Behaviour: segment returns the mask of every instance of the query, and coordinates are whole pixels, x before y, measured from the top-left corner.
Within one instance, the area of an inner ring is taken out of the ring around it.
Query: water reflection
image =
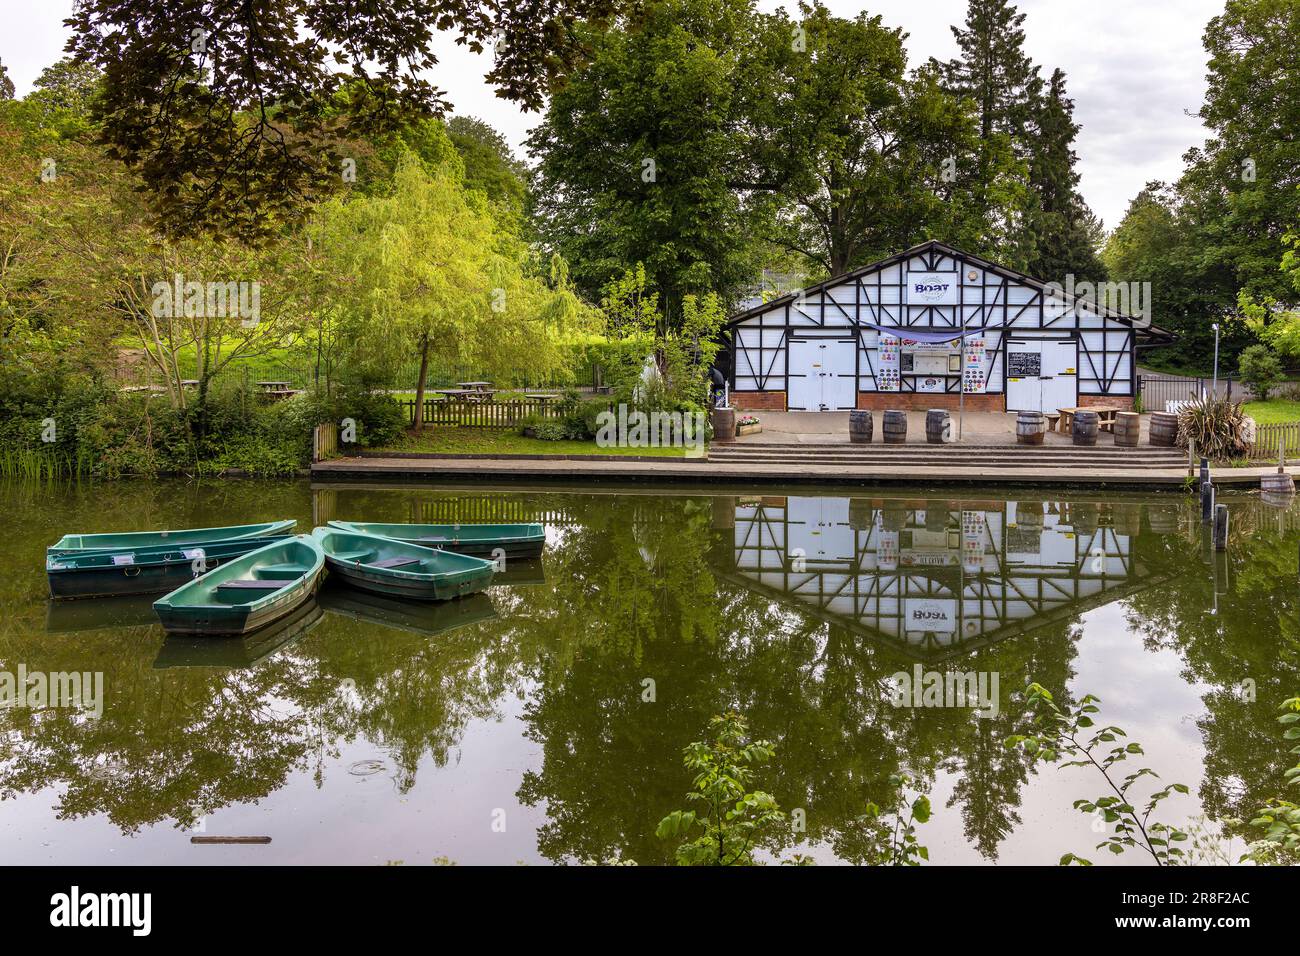
[[[1226,557],[1212,560],[1190,499],[1023,494],[1010,499],[892,494],[850,496],[371,489],[217,485],[223,523],[263,518],[267,500],[300,519],[547,521],[549,542],[544,561],[510,567],[488,594],[450,604],[414,605],[329,585],[301,618],[240,643],[176,643],[154,625],[147,601],[46,605],[39,554],[68,527],[126,525],[145,512],[159,525],[193,526],[210,520],[212,501],[183,487],[168,496],[149,485],[70,490],[38,521],[26,507],[16,533],[0,543],[5,607],[0,669],[104,671],[107,702],[99,721],[71,710],[0,710],[0,827],[15,809],[56,829],[65,821],[107,820],[117,833],[165,832],[221,811],[237,826],[276,793],[312,820],[333,820],[330,841],[276,831],[273,851],[308,860],[372,859],[375,839],[401,859],[414,834],[433,831],[458,861],[626,857],[653,864],[669,857],[652,832],[690,785],[679,754],[720,709],[741,707],[757,734],[777,741],[780,755],[763,782],[785,806],[805,809],[809,830],[787,837],[857,860],[853,821],[899,769],[948,794],[940,814],[961,821],[952,838],[987,859],[998,859],[1013,832],[1047,833],[1070,814],[1068,799],[1032,816],[1021,811],[1039,778],[1001,742],[1018,720],[1009,692],[1031,677],[1063,693],[1109,689],[1072,686],[1084,646],[1123,638],[1140,663],[1170,655],[1203,705],[1198,712],[1171,711],[1159,698],[1129,702],[1137,733],[1194,719],[1201,746],[1176,776],[1201,781],[1199,799],[1211,815],[1232,817],[1273,792],[1286,765],[1272,720],[1275,704],[1300,688],[1300,603],[1296,579],[1297,511],[1231,498],[1233,541]],[[916,662],[939,669],[998,671],[1004,696],[999,717],[978,720],[969,710],[895,708],[890,675]],[[353,805],[357,757],[382,760],[393,786],[360,810]],[[473,823],[484,802],[531,821],[498,838]],[[258,816],[248,832],[274,831],[275,817]],[[121,860],[147,851],[109,842]]]
[[[1053,619],[1075,616],[1098,602],[1108,601],[1143,577],[1132,563],[1131,546],[1140,525],[1140,505],[1130,503],[1107,508],[1108,523],[1103,526],[1099,504],[1029,500],[1005,502],[805,497],[738,500],[735,510],[734,580],[782,602],[806,605],[815,616],[925,661],[940,661],[1022,634]]]

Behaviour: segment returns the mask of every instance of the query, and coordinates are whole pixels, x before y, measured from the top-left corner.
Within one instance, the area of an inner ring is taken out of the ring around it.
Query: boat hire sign
[[[915,306],[954,305],[958,303],[958,274],[951,272],[908,272],[907,277],[907,304]]]
[[[904,615],[906,623],[906,630],[910,632],[923,632],[954,633],[957,629],[957,612],[956,601],[951,599],[909,598],[904,601]]]

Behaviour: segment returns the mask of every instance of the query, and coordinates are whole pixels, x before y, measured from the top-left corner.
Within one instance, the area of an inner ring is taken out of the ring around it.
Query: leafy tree
[[[779,167],[791,154],[765,133],[778,121],[773,63],[793,54],[789,30],[759,14],[752,0],[652,0],[610,32],[582,31],[581,39],[592,47],[592,61],[555,94],[541,124],[530,134],[528,149],[540,162],[533,192],[541,235],[573,265],[575,282],[592,298],[634,263],[641,262],[670,324],[678,322],[685,295],[713,291],[729,306],[757,272],[753,205],[746,200],[757,191],[770,191],[785,180]]]
[[[1256,398],[1261,401],[1265,401],[1276,386],[1286,379],[1277,354],[1266,345],[1256,344],[1244,349],[1239,358],[1238,374],[1243,382],[1250,387]]]
[[[1073,118],[1073,101],[1066,96],[1064,71],[1057,69],[1053,73],[1044,95],[1036,101],[1033,119],[1034,134],[1030,138],[1029,184],[1033,194],[1031,225],[1036,247],[1026,271],[1037,277],[1059,281],[1072,274],[1079,280],[1100,281],[1106,278],[1105,268],[1099,257],[1096,242],[1100,227],[1078,191],[1079,176],[1075,169],[1077,156],[1072,145],[1080,128]]]
[[[750,739],[746,719],[734,711],[710,719],[713,741],[694,741],[684,749],[684,766],[695,773],[692,790],[686,797],[701,809],[672,812],[661,821],[655,833],[663,840],[683,839],[675,851],[678,865],[754,865],[754,853],[775,826],[786,818],[773,797],[764,791],[751,790],[755,767],[769,762],[776,748],[770,741]]]
[[[1027,220],[1031,199],[1028,183],[1032,111],[1042,86],[1038,68],[1023,51],[1025,15],[1007,0],[970,0],[964,25],[951,27],[960,55],[944,63],[930,61],[948,92],[973,104],[978,124],[978,139],[974,148],[955,155],[964,185],[970,190],[973,216],[980,225],[974,247],[1015,267],[1027,267],[1035,251]]]
[[[15,97],[16,90],[15,86],[11,78],[9,77],[7,67],[0,61],[0,101],[5,100],[11,100]]]
[[[104,92],[96,107],[106,144],[140,176],[152,200],[158,226],[172,236],[219,230],[252,239],[271,236],[284,221],[298,221],[307,214],[303,201],[341,184],[342,140],[396,127],[406,116],[437,114],[446,107],[444,96],[421,75],[438,62],[431,49],[439,32],[455,32],[458,42],[477,53],[492,41],[495,62],[486,77],[504,96],[538,109],[550,85],[562,78],[582,54],[579,21],[599,20],[611,12],[612,0],[553,0],[542,6],[525,2],[486,3],[481,0],[412,0],[361,7],[349,0],[291,0],[275,3],[234,0],[179,0],[164,7],[148,0],[89,0],[78,4],[68,22],[75,33],[68,47],[78,61],[104,70]],[[346,84],[351,94],[341,101],[336,95]]]
[[[391,194],[334,200],[322,213],[322,229],[329,245],[323,250],[339,278],[338,294],[362,319],[360,344],[375,361],[394,367],[413,353],[421,363],[416,388],[417,408],[422,408],[430,360],[433,356],[498,377],[545,376],[564,368],[568,356],[560,347],[560,340],[588,316],[577,299],[562,282],[553,288],[530,270],[527,248],[497,225],[483,195],[465,191],[456,163],[428,167],[411,154],[400,162]]]
[[[1212,134],[1203,146],[1186,153],[1187,170],[1179,185],[1191,224],[1200,267],[1194,275],[1222,310],[1233,310],[1239,290],[1258,302],[1288,303],[1296,293],[1287,276],[1277,268],[1278,253],[1286,234],[1300,222],[1300,140],[1284,132],[1293,129],[1300,114],[1300,84],[1295,83],[1295,51],[1300,45],[1300,7],[1286,0],[1228,0],[1223,13],[1209,21],[1202,41],[1209,57],[1206,98],[1199,115]]]
[[[503,136],[489,124],[477,118],[468,116],[456,116],[447,122],[447,135],[460,157],[464,167],[464,184],[466,188],[480,190],[507,215],[513,217],[521,216],[525,205],[529,172],[525,164],[517,158]]]
[[[962,242],[966,207],[960,187],[943,178],[945,159],[974,148],[975,128],[959,102],[942,91],[931,71],[908,77],[902,30],[882,26],[881,18],[861,14],[852,21],[832,16],[825,6],[800,4],[803,49],[786,70],[792,120],[787,135],[798,158],[797,169],[779,195],[790,211],[776,216],[775,243],[806,258],[813,274],[836,275],[935,235]]]

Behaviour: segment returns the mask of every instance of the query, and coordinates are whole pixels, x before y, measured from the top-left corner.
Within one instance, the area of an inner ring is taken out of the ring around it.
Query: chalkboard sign
[[[1012,378],[1037,377],[1041,371],[1041,355],[1036,352],[1027,352],[1007,351],[1007,377]]]

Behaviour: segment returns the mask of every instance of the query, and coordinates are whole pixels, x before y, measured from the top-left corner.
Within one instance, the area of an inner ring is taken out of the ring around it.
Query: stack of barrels
[[[1017,443],[1027,445],[1041,445],[1044,441],[1046,430],[1046,416],[1040,411],[1031,411],[1018,411],[1017,418]]]
[[[952,441],[951,430],[951,423],[949,413],[946,409],[931,409],[927,411],[926,424],[926,438],[928,443],[947,443]]]
[[[1096,446],[1099,428],[1099,417],[1096,412],[1088,411],[1078,411],[1073,414],[1072,427],[1072,441],[1075,446]]]
[[[900,410],[886,410],[883,416],[883,439],[885,444],[901,444],[906,442],[907,426],[907,412]]]

